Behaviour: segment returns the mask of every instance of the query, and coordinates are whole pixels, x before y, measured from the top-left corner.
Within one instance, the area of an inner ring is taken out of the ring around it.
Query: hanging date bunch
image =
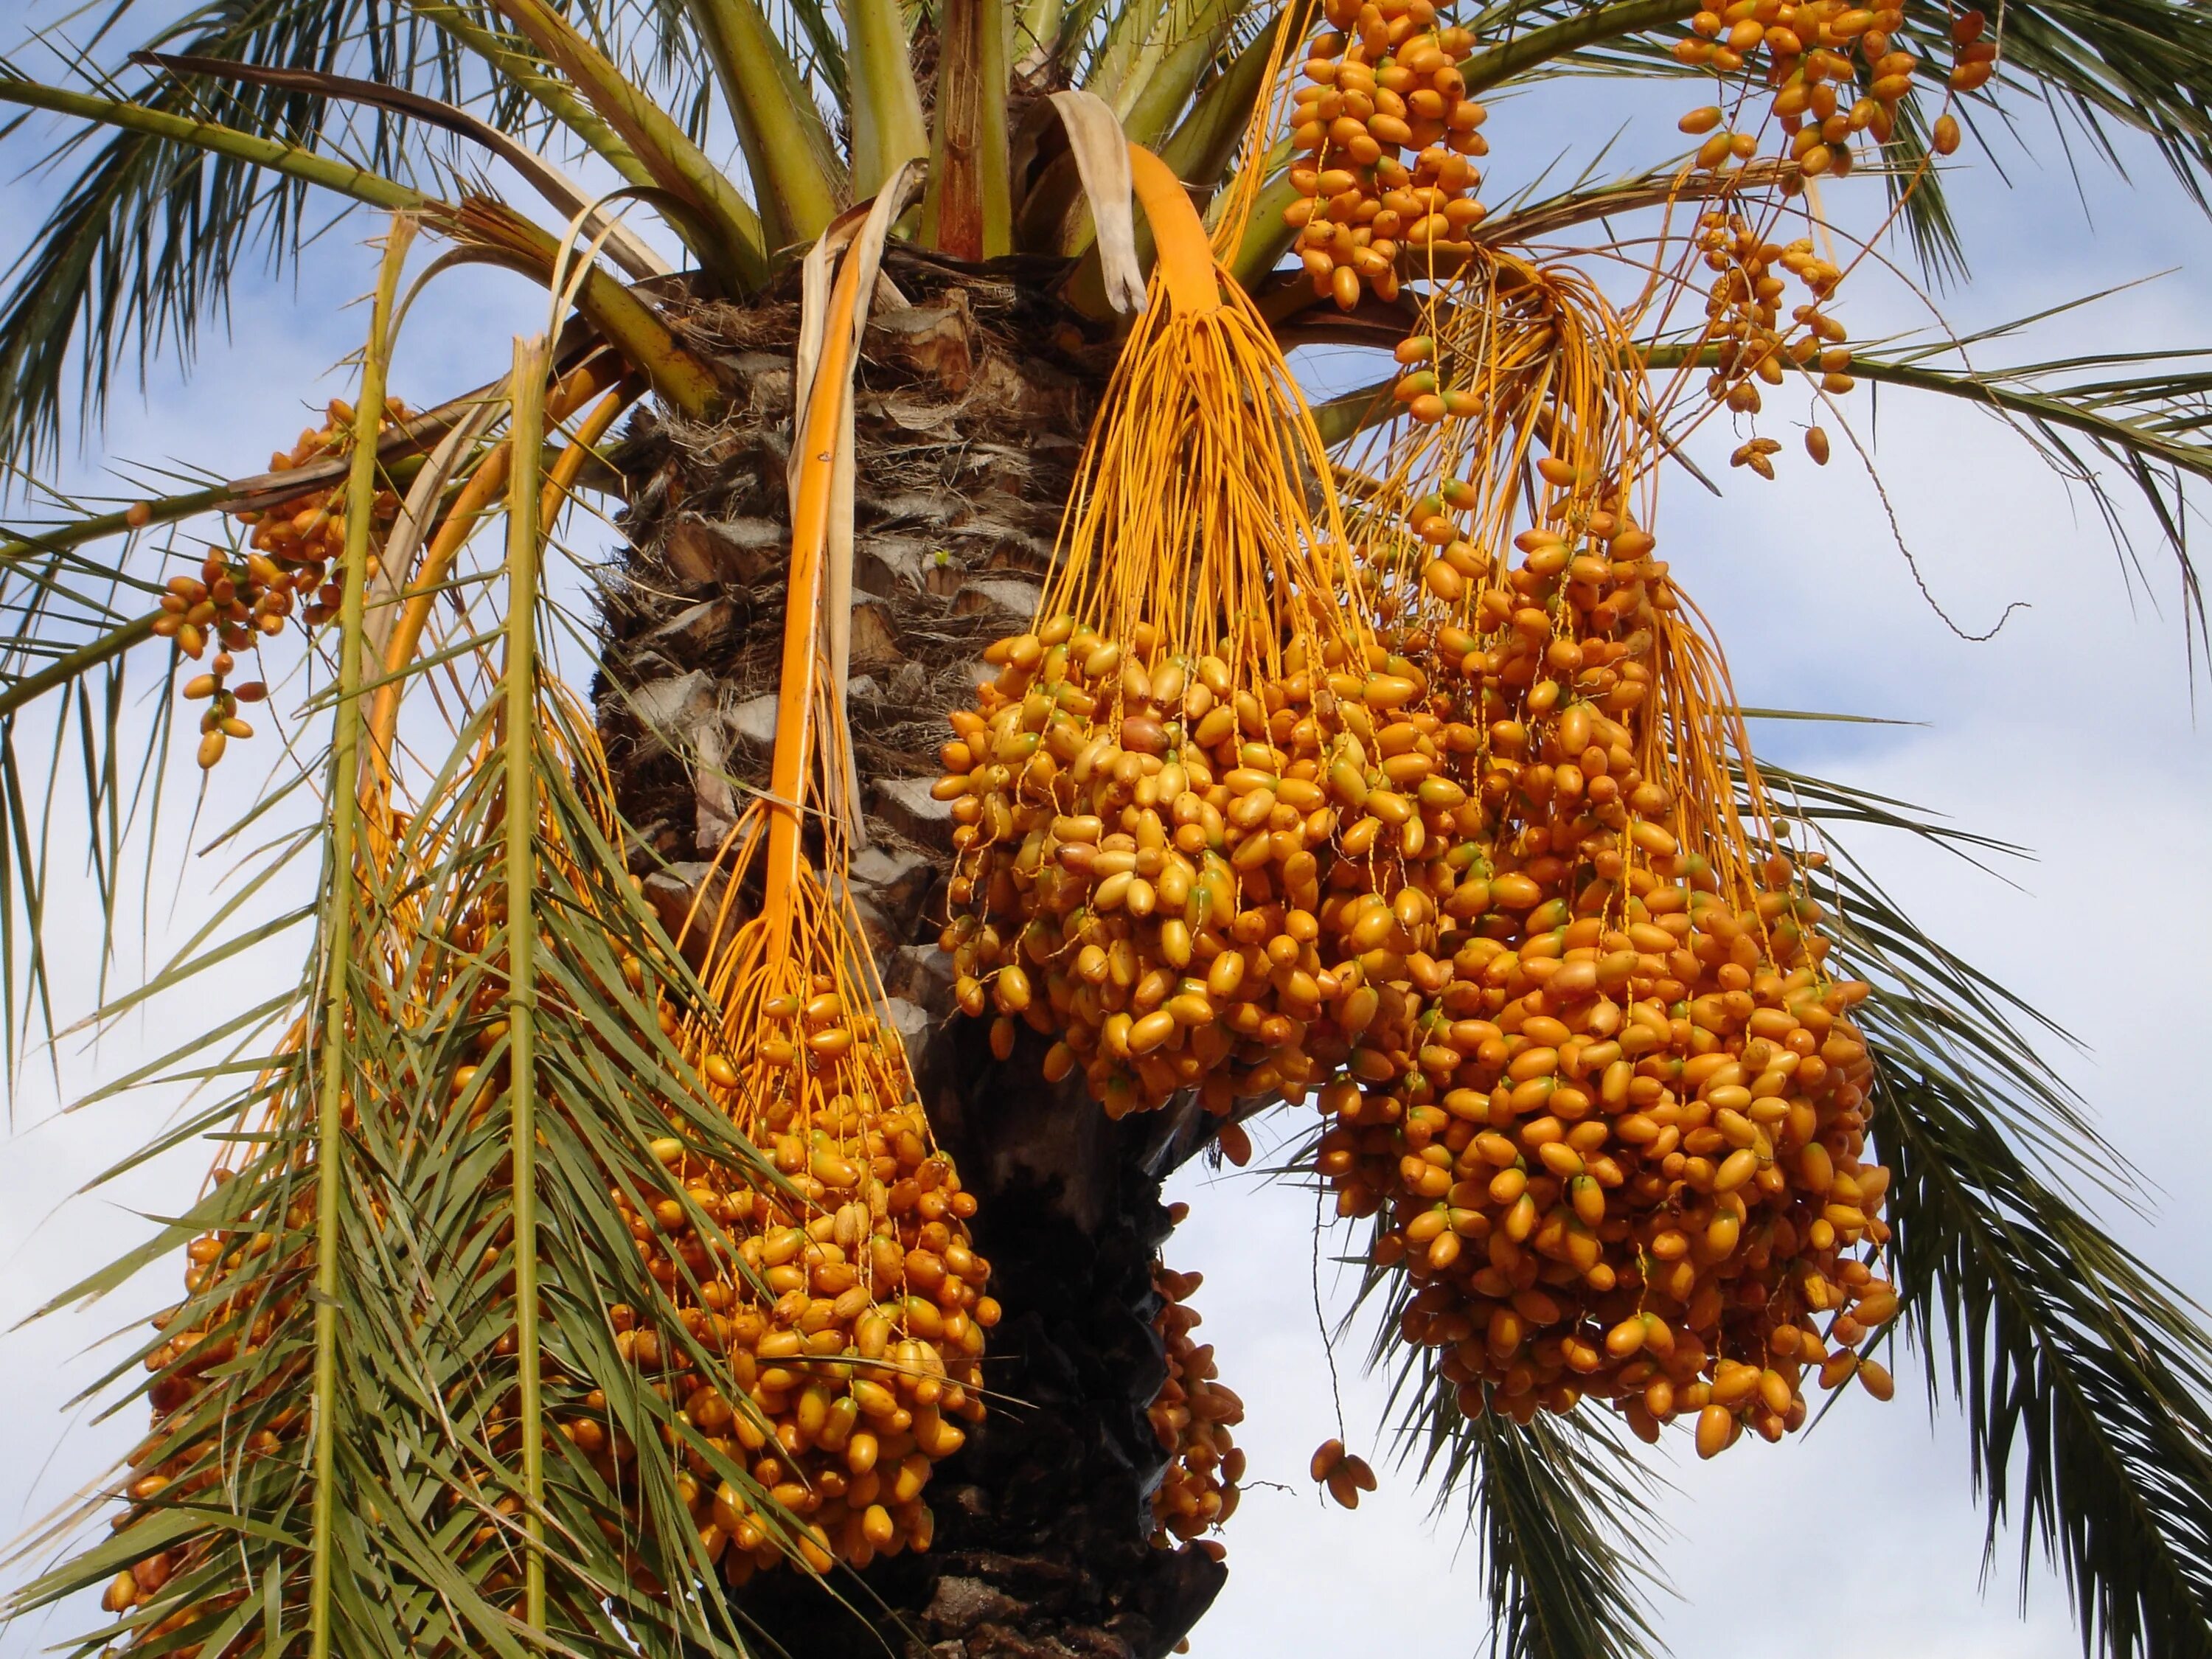
[[[1846,334],[1828,307],[1846,270],[1817,252],[1809,236],[1779,244],[1769,237],[1773,226],[1742,199],[1743,167],[1760,148],[1760,133],[1743,119],[1748,93],[1686,113],[1680,131],[1700,140],[1693,167],[1722,176],[1729,199],[1700,216],[1692,244],[1712,275],[1706,299],[1706,337],[1718,350],[1706,385],[1709,397],[1739,415],[1756,415],[1762,404],[1761,386],[1779,387],[1792,371],[1805,375],[1830,398],[1853,389]],[[1892,143],[1903,102],[1911,95],[1919,61],[1903,36],[1903,11],[1817,0],[1803,4],[1741,0],[1724,10],[1698,12],[1674,55],[1686,64],[1708,65],[1724,76],[1763,64],[1771,118],[1781,134],[1788,167],[1771,180],[1784,197],[1800,195],[1808,179],[1850,172],[1858,154],[1851,146],[1863,133],[1878,147]],[[1976,91],[1996,67],[1984,14],[1968,10],[1952,22],[1950,96]],[[1779,441],[1754,434],[1731,453],[1731,464],[1772,479]],[[1927,147],[1939,156],[1954,153],[1962,137],[1957,117],[1946,106],[1930,125]],[[1826,464],[1826,433],[1815,425],[1805,441],[1815,463]],[[1783,323],[1784,298],[1793,277],[1808,293]]]
[[[1156,1262],[1152,1279],[1163,1304],[1152,1324],[1163,1340],[1168,1377],[1146,1412],[1161,1448],[1171,1459],[1152,1498],[1155,1546],[1171,1548],[1176,1540],[1198,1542],[1218,1560],[1224,1553],[1221,1546],[1202,1535],[1224,1525],[1237,1507],[1247,1457],[1234,1443],[1230,1431],[1243,1419],[1243,1401],[1217,1380],[1212,1346],[1194,1341],[1190,1333],[1202,1320],[1189,1301],[1203,1280],[1198,1273],[1180,1273]]]
[[[1496,802],[1483,794],[1477,763],[1484,736],[1438,681],[1454,665],[1436,662],[1429,637],[1413,624],[1431,608],[1462,609],[1496,568],[1491,549],[1509,533],[1523,465],[1534,448],[1583,417],[1604,396],[1601,367],[1613,339],[1607,313],[1569,279],[1484,250],[1451,286],[1462,309],[1431,305],[1440,331],[1407,341],[1398,399],[1417,387],[1411,426],[1370,472],[1381,475],[1353,522],[1362,585],[1385,635],[1370,647],[1368,676],[1332,679],[1331,689],[1343,696],[1346,732],[1324,781],[1344,828],[1318,924],[1322,955],[1336,982],[1352,987],[1322,1057],[1383,1079],[1411,1065],[1410,1051],[1392,1053],[1389,1042],[1452,981],[1450,933],[1458,922],[1442,905],[1495,829]],[[1423,420],[1420,398],[1470,400],[1469,416],[1437,423]],[[1574,473],[1547,455],[1541,465],[1571,483]],[[1480,328],[1455,319],[1480,316]]]
[[[1772,1439],[1802,1422],[1808,1376],[1888,1392],[1887,1375],[1859,1352],[1897,1305],[1863,1254],[1883,1243],[1886,1170],[1864,1161],[1869,1060],[1850,1013],[1868,988],[1826,976],[1819,917],[1749,776],[1750,818],[1739,815],[1730,762],[1749,769],[1725,678],[1641,524],[1650,445],[1626,398],[1589,400],[1610,381],[1607,360],[1559,363],[1559,395],[1514,429],[1544,434],[1547,453],[1529,455],[1536,518],[1449,603],[1434,593],[1400,620],[1399,649],[1425,672],[1381,749],[1420,757],[1474,804],[1443,857],[1409,866],[1399,892],[1340,901],[1382,953],[1413,944],[1426,965],[1408,986],[1386,981],[1345,1079],[1326,1089],[1319,1164],[1346,1215],[1376,1217],[1376,1261],[1404,1273],[1401,1334],[1437,1352],[1435,1366],[1468,1413],[1565,1411],[1586,1395],[1616,1403],[1645,1437],[1687,1413],[1709,1456],[1747,1428]],[[1471,479],[1429,475],[1431,498],[1467,483],[1475,524],[1497,523],[1496,467],[1470,466]],[[1432,319],[1438,335],[1479,363],[1480,321],[1467,307]],[[1595,323],[1558,336],[1563,354],[1612,332]]]
[[[1285,210],[1285,222],[1297,229],[1295,246],[1316,293],[1350,311],[1365,290],[1387,303],[1399,293],[1399,255],[1409,252],[1418,272],[1424,259],[1465,256],[1468,234],[1486,214],[1474,193],[1481,177],[1474,161],[1488,151],[1480,131],[1487,111],[1468,95],[1457,64],[1474,41],[1470,30],[1438,24],[1431,0],[1331,0],[1325,12],[1330,28],[1310,42],[1303,87],[1291,105],[1290,143],[1297,155],[1287,176],[1300,198]]]
[[[1921,60],[1905,35],[1905,11],[1900,6],[1867,7],[1843,0],[1737,0],[1723,9],[1700,10],[1690,21],[1691,35],[1674,46],[1677,61],[1727,77],[1756,70],[1768,89],[1767,108],[1780,130],[1784,149],[1801,176],[1784,181],[1786,191],[1802,190],[1802,179],[1849,173],[1857,158],[1851,142],[1864,133],[1878,146],[1892,142],[1902,104],[1911,95]],[[1694,161],[1702,169],[1720,170],[1741,164],[1759,152],[1759,134],[1723,100],[1684,117],[1682,130],[1703,139]],[[1953,94],[1972,93],[1985,84],[1996,69],[1996,48],[1982,11],[1967,10],[1953,20],[1949,44],[1954,55],[1947,84]],[[1947,109],[1938,118],[1932,144],[1939,155],[1955,150],[1959,137],[1957,119]]]
[[[759,1489],[806,1521],[799,1551],[815,1569],[929,1547],[934,1523],[921,1493],[934,1464],[957,1449],[984,1412],[980,1360],[999,1309],[986,1291],[991,1267],[971,1247],[966,1224],[976,1208],[915,1103],[902,1039],[873,1013],[882,997],[856,926],[805,860],[775,872],[781,842],[763,805],[740,822],[727,856],[729,902],[757,882],[764,892],[759,913],[738,925],[732,910],[700,921],[731,941],[709,961],[705,981],[715,1015],[685,1024],[678,1039],[698,1054],[711,1097],[743,1134],[770,1155],[781,1182],[774,1188],[679,1157],[670,1166],[684,1190],[632,1215],[634,1231],[669,1254],[655,1275],[673,1285],[706,1268],[696,1295],[729,1359],[726,1376],[701,1377],[685,1410],[708,1433],[734,1433]],[[773,1526],[726,1482],[703,1496],[707,1516],[731,1546],[722,1562],[733,1583],[782,1559]],[[735,1240],[735,1261],[717,1254],[716,1237]]]
[[[769,1151],[783,1182],[772,1191],[703,1169],[699,1207],[736,1241],[743,1271],[717,1267],[711,1316],[729,1322],[729,1370],[690,1411],[734,1426],[757,1488],[805,1522],[799,1553],[814,1570],[930,1547],[935,1522],[922,1495],[932,1470],[984,1415],[981,1358],[999,1309],[986,1291],[991,1267],[973,1250],[966,1224],[976,1209],[917,1104],[902,1038],[877,1018],[884,995],[842,880],[848,854],[842,817],[851,768],[826,657],[822,614],[833,465],[866,260],[848,255],[830,298],[823,356],[806,403],[803,465],[794,477],[792,563],[769,792],[740,818],[720,860],[727,876],[718,914],[694,916],[712,943],[703,979],[709,1001],[681,1028],[716,1102],[749,1139]],[[783,1559],[773,1524],[730,1482],[711,1493],[711,1525],[730,1542],[722,1564],[732,1583]]]
[[[345,486],[342,478],[326,488],[314,489],[265,507],[236,514],[250,529],[249,547],[281,566],[316,574],[343,552],[345,536]],[[354,428],[355,410],[343,400],[333,399],[322,428],[303,429],[291,451],[272,453],[270,471],[277,475],[347,453]],[[400,505],[396,495],[386,489],[375,497],[371,509],[378,541],[397,515]],[[380,428],[406,421],[409,413],[400,399],[388,399]],[[317,626],[337,611],[336,594],[319,599],[320,612],[310,608],[309,626]]]
[[[1163,252],[1148,309],[1125,350],[1090,439],[1061,538],[1062,562],[1033,626],[986,652],[1000,672],[954,720],[937,795],[952,803],[956,856],[943,945],[953,956],[960,1006],[994,1022],[994,1044],[1009,1053],[1018,1021],[1051,1037],[1048,1077],[1081,1068],[1093,1095],[1117,1116],[1194,1087],[1211,1109],[1318,1080],[1314,1031],[1344,992],[1315,953],[1316,919],[1338,827],[1323,781],[1342,728],[1332,676],[1365,668],[1368,629],[1341,597],[1343,545],[1325,451],[1264,322],[1210,257],[1204,232],[1173,176],[1149,153],[1132,148],[1137,184]]]
[[[343,478],[287,501],[237,515],[251,530],[246,551],[211,547],[197,574],[169,578],[151,627],[157,635],[173,639],[183,656],[203,660],[211,643],[217,648],[210,672],[187,679],[182,695],[210,705],[201,714],[198,760],[204,769],[222,761],[230,741],[251,738],[253,728],[240,714],[240,705],[258,702],[266,696],[266,682],[257,677],[234,682],[238,657],[281,634],[295,613],[310,630],[320,627],[337,611],[340,590],[328,572],[345,544],[345,485]],[[354,411],[345,402],[333,399],[322,428],[304,429],[292,451],[273,453],[270,471],[282,474],[344,453],[353,428]],[[399,509],[398,497],[389,489],[379,492],[372,501],[372,547],[380,548]],[[404,421],[408,412],[398,399],[388,400],[384,424]]]
[[[1778,245],[1761,236],[1743,212],[1714,209],[1699,216],[1693,243],[1714,275],[1706,299],[1706,338],[1717,347],[1714,366],[1705,385],[1707,397],[1737,414],[1758,414],[1764,404],[1759,384],[1778,388],[1792,371],[1808,376],[1827,397],[1839,396],[1854,389],[1846,331],[1827,309],[1844,272],[1815,252],[1810,237]],[[1731,460],[1771,479],[1772,463],[1758,459],[1779,448],[1771,443],[1741,447]],[[1790,310],[1794,331],[1781,319],[1788,283],[1793,278],[1803,286],[1807,298]]]

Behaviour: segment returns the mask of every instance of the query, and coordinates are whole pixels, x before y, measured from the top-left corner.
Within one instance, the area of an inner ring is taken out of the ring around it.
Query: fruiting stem
[[[327,1659],[331,1652],[331,1588],[336,1509],[335,1400],[337,1387],[338,1237],[350,975],[356,884],[355,846],[359,811],[357,757],[361,734],[364,605],[374,502],[379,489],[377,435],[384,415],[392,310],[399,277],[416,226],[413,217],[396,214],[385,243],[356,410],[347,495],[338,670],[329,795],[331,825],[326,908],[326,1002],[320,1042],[316,1162],[317,1195],[313,1380],[313,1489],[310,1522],[309,1659]]]
[[[1159,157],[1140,144],[1129,145],[1133,185],[1158,248],[1162,276],[1176,313],[1188,318],[1218,311],[1222,305],[1208,234],[1182,181]]]
[[[507,480],[510,453],[508,444],[502,443],[483,456],[448,509],[420,563],[413,580],[403,590],[405,601],[388,640],[370,723],[370,755],[376,775],[365,787],[380,792],[387,788],[403,684],[398,678],[414,659],[451,565]],[[544,404],[544,416],[562,420],[621,372],[616,365],[586,363],[554,390]],[[590,438],[580,435],[578,442],[587,444],[604,434],[604,425]]]
[[[524,1572],[525,1621],[533,1631],[544,1629],[541,1376],[538,1327],[534,1006],[535,888],[535,613],[540,548],[540,495],[547,349],[544,337],[514,342],[508,494],[507,601],[504,682],[507,914],[513,1209],[517,1350],[526,1557]]]
[[[771,769],[769,846],[763,914],[784,934],[778,919],[787,918],[797,886],[801,852],[801,818],[813,748],[812,720],[821,647],[821,596],[836,447],[841,436],[862,259],[848,256],[833,289],[819,363],[801,430],[802,465],[792,508],[792,545],[780,679],[777,733]]]

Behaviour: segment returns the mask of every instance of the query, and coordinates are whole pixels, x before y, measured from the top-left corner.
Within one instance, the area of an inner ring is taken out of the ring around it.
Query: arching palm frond
[[[88,431],[97,425],[114,377],[161,351],[189,360],[204,322],[225,317],[230,288],[258,250],[270,268],[284,269],[325,222],[327,205],[314,201],[305,181],[273,176],[247,161],[145,133],[76,132],[48,153],[45,169],[61,182],[58,203],[10,265],[0,319],[0,449],[25,463],[52,450],[72,398]],[[449,98],[462,92],[460,57],[434,29],[411,14],[392,22],[369,0],[210,0],[142,43],[153,50],[324,71],[349,68],[386,84],[410,85]],[[427,177],[427,160],[408,144],[405,124],[378,111],[358,112],[301,90],[250,87],[221,94],[163,76],[140,79],[130,100],[167,115],[220,121],[260,137],[283,140],[411,182]],[[65,73],[99,96],[125,95],[116,81],[55,40]]]
[[[1893,1170],[1893,1248],[1905,1336],[1922,1356],[1931,1399],[1954,1404],[1966,1416],[1973,1480],[1987,1510],[1990,1551],[2007,1526],[2015,1534],[2024,1571],[2039,1553],[2062,1570],[2089,1650],[2121,1658],[2212,1653],[2212,1344],[2202,1311],[2115,1240],[2092,1209],[2137,1202],[2136,1178],[2090,1123],[2085,1104],[2036,1049],[2063,1036],[2050,1021],[1917,928],[1847,853],[1831,869],[1837,966],[1874,984],[1863,1023],[1879,1069],[1872,1133]],[[1781,768],[1763,770],[1822,832],[1870,827],[1911,835],[1966,859],[1985,848],[1903,804]]]
[[[665,1012],[705,995],[623,865],[586,715],[514,646],[558,618],[532,580],[519,586],[503,665],[465,613],[503,573],[484,570],[416,597],[453,597],[465,614],[451,637],[395,676],[364,672],[368,507],[394,480],[368,444],[354,450],[345,643],[336,680],[317,698],[337,736],[300,746],[221,846],[265,814],[280,825],[210,920],[172,961],[93,1017],[104,1030],[167,994],[199,995],[227,1017],[99,1091],[198,1085],[215,1098],[99,1176],[95,1187],[169,1149],[210,1136],[230,1150],[206,1194],[149,1240],[62,1292],[52,1307],[77,1306],[189,1246],[185,1297],[92,1389],[125,1411],[151,1404],[156,1425],[112,1481],[28,1542],[19,1563],[74,1544],[95,1511],[125,1504],[113,1534],[37,1572],[9,1598],[10,1616],[103,1589],[117,1617],[76,1650],[125,1639],[151,1656],[192,1644],[270,1655],[302,1638],[321,1654],[531,1653],[533,1625],[577,1653],[742,1656],[744,1636],[692,1510],[702,1477],[748,1507],[777,1544],[794,1547],[801,1523],[730,1449],[671,1404],[660,1372],[714,1364],[715,1333],[646,1269],[635,1218],[672,1203],[710,1233],[716,1224],[671,1171],[686,1156],[773,1190],[781,1177],[710,1102]],[[466,712],[450,730],[418,715],[392,752],[363,738],[373,690],[399,690],[447,678]],[[245,952],[289,939],[304,945],[311,972],[242,1008],[231,981]],[[539,942],[526,1021],[511,1008],[520,932]],[[541,486],[537,450],[517,447],[513,493],[534,502]],[[535,1563],[551,1592],[527,1617],[516,1600]],[[516,1279],[537,1285],[535,1326],[517,1317]],[[262,914],[312,875],[309,902]],[[522,1090],[498,1080],[526,1065],[541,1097]],[[380,325],[397,283],[395,259],[379,293]],[[691,1585],[678,1611],[660,1590]]]

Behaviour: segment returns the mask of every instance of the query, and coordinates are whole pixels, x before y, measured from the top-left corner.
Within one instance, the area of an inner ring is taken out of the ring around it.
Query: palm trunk
[[[1045,1085],[1032,1033],[1005,1063],[991,1057],[982,1026],[953,1010],[948,966],[937,950],[951,819],[929,793],[948,711],[971,696],[981,649],[1030,617],[1111,347],[1045,296],[1048,270],[1009,261],[964,267],[894,244],[865,344],[857,405],[857,547],[850,709],[865,787],[869,843],[854,861],[854,890],[936,1129],[981,1206],[973,1227],[1004,1311],[988,1362],[994,1410],[929,1488],[939,1529],[930,1553],[884,1560],[841,1585],[851,1607],[788,1568],[753,1580],[740,1603],[775,1644],[801,1659],[896,1653],[955,1659],[1158,1659],[1212,1601],[1224,1571],[1200,1547],[1154,1548],[1148,1498],[1166,1461],[1145,1415],[1165,1375],[1151,1267],[1169,1224],[1159,1181],[1201,1143],[1188,1111],[1111,1123],[1073,1084]],[[788,514],[785,487],[797,305],[787,289],[750,308],[702,307],[684,331],[734,388],[732,416],[713,429],[646,423],[623,452],[633,501],[629,568],[611,595],[600,712],[623,808],[641,838],[633,864],[672,920],[678,920],[737,809],[728,776],[760,778],[771,740]]]

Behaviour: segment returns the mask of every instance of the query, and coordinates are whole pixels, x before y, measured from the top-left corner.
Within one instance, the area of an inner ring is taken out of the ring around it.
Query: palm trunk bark
[[[1004,1312],[987,1361],[994,1409],[928,1489],[939,1529],[931,1552],[881,1561],[841,1585],[847,1604],[790,1569],[756,1577],[739,1602],[770,1643],[800,1659],[902,1654],[940,1659],[1159,1659],[1185,1634],[1218,1592],[1224,1571],[1200,1547],[1154,1548],[1149,1499],[1166,1461],[1145,1414],[1165,1376],[1151,1269],[1169,1224],[1159,1182],[1204,1142],[1197,1115],[1175,1109],[1113,1124],[1070,1084],[1042,1081],[1042,1042],[1028,1031],[1006,1062],[991,1056],[981,1024],[958,1017],[936,939],[950,848],[950,813],[928,796],[948,711],[971,696],[982,647],[1029,619],[1112,345],[1046,296],[1053,270],[1008,261],[969,267],[893,246],[865,343],[857,403],[857,537],[851,714],[864,781],[869,844],[854,860],[853,890],[936,1130],[981,1205],[972,1227]],[[633,865],[672,921],[679,920],[738,806],[726,777],[761,776],[773,738],[774,679],[781,621],[795,294],[786,290],[750,308],[702,307],[682,326],[733,389],[732,415],[713,429],[642,422],[621,456],[631,489],[628,564],[609,592],[599,714],[626,818],[638,829]]]

